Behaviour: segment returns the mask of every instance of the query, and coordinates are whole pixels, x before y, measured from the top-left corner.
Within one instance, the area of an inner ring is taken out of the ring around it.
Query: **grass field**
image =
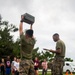
[[[47,72],[47,75],[51,75],[51,72]],[[39,72],[39,75],[42,75],[42,72]],[[64,72],[63,75],[66,75]],[[67,74],[70,75],[72,74]],[[75,75],[74,73],[73,75]]]

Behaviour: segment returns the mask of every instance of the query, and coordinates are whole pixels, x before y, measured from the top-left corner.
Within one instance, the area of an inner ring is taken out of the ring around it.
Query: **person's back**
[[[32,52],[34,47],[35,41],[35,39],[33,38],[26,38],[26,36],[22,34],[20,35],[21,39],[21,48],[22,58],[31,59],[32,57]]]
[[[22,56],[20,64],[20,70],[18,71],[20,71],[19,75],[21,74],[22,75],[34,75],[34,64],[32,60],[32,53],[35,43],[35,39],[33,38],[33,34],[32,25],[30,25],[30,29],[26,30],[25,35],[23,35],[23,21],[22,21],[24,18],[24,17],[23,15],[21,21],[19,29],[21,42],[21,54]]]

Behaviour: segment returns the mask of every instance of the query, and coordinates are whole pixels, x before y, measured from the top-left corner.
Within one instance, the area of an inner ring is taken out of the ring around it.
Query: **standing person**
[[[5,63],[3,58],[2,57],[1,64],[1,75],[5,75]]]
[[[5,62],[6,71],[6,75],[10,75],[11,73],[11,63],[10,56],[7,56],[7,58]]]
[[[14,70],[15,72],[14,66],[16,62],[16,58],[15,56],[13,61],[12,62],[12,66],[11,64],[12,68],[12,75],[14,75]]]
[[[19,75],[19,67],[20,61],[19,63],[19,58],[17,58],[17,60],[14,65],[14,70],[15,68],[14,75]]]
[[[30,29],[26,30],[25,35],[23,33],[23,22],[24,16],[22,16],[19,29],[21,42],[21,52],[22,58],[20,64],[20,75],[34,75],[34,62],[32,60],[32,53],[35,43],[35,39],[33,38],[33,34],[32,25],[30,25]]]
[[[39,65],[39,61],[37,57],[35,57],[34,64],[35,75],[38,75],[38,71]]]
[[[65,52],[66,48],[64,43],[61,39],[60,41],[59,35],[60,34],[56,33],[53,35],[53,39],[56,43],[56,50],[54,50],[50,49],[49,51],[53,53],[55,53],[55,57],[53,61],[51,71],[52,69],[52,75],[63,75],[63,70],[64,62]],[[43,50],[47,50],[49,49],[45,49]]]
[[[43,63],[42,61],[42,66],[43,70],[42,71],[42,75],[47,75],[47,69],[48,65],[47,67],[47,62],[45,58]]]

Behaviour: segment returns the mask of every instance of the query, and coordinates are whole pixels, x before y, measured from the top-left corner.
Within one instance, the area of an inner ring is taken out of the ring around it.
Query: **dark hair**
[[[60,34],[56,33],[52,36],[60,36],[58,35]]]
[[[28,37],[32,37],[33,35],[33,30],[29,29],[30,30],[26,30],[26,34],[30,36]]]

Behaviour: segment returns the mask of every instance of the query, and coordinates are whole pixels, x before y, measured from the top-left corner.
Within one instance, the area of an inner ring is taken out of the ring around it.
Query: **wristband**
[[[24,20],[19,21],[22,23],[23,21]]]

